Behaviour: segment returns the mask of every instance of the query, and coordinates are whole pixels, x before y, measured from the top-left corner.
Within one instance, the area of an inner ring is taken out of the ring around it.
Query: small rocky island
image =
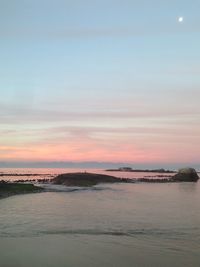
[[[197,182],[199,178],[199,177],[195,169],[193,168],[183,168],[179,170],[177,174],[176,174],[172,177],[172,181],[177,182]]]
[[[59,184],[69,186],[92,186],[96,185],[100,183],[118,183],[123,182],[127,183],[128,182],[132,182],[132,180],[131,179],[119,178],[113,176],[101,174],[89,173],[85,172],[83,173],[68,173],[59,175],[53,179],[52,178],[52,183],[55,184]]]
[[[123,178],[118,178],[113,176],[101,174],[89,173],[86,172],[82,173],[69,173],[61,174],[56,177],[52,179],[52,183],[55,184],[70,186],[93,186],[102,183],[133,183],[137,182],[150,183],[163,183],[184,182],[197,182],[199,178],[199,177],[195,170],[191,168],[183,168],[185,169],[180,169],[177,174],[168,178],[162,178],[164,179],[158,178],[154,179],[144,178],[133,179]]]
[[[67,173],[61,174],[52,179],[46,179],[28,180],[28,183],[22,180],[20,180],[13,182],[4,181],[4,180],[0,181],[0,198],[2,198],[18,194],[34,193],[39,192],[46,191],[46,189],[33,184],[36,182],[40,184],[50,184],[70,186],[84,187],[88,187],[103,183],[138,183],[136,182],[143,183],[164,183],[187,182],[196,182],[200,179],[197,173],[194,168],[184,168],[179,170],[176,174],[167,178],[140,178],[136,179],[124,178],[119,178],[114,176],[102,174],[90,173],[85,172],[71,173]]]

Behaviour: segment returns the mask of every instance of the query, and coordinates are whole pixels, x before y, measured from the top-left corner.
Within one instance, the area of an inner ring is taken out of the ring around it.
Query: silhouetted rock
[[[180,169],[177,174],[172,177],[171,179],[172,181],[183,182],[198,182],[196,181],[200,178],[199,177],[195,169],[191,168],[182,168],[184,169]]]
[[[59,175],[53,179],[52,178],[52,183],[55,184],[60,184],[70,186],[92,186],[101,183],[108,183],[131,182],[131,180],[127,179],[116,178],[116,177],[108,175],[98,174],[90,173],[84,172],[86,173],[68,173]]]

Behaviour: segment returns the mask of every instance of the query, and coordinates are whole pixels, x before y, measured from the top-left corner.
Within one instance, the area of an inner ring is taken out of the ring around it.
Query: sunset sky
[[[200,1],[191,0],[145,0],[103,0],[99,1],[91,0],[0,0],[0,93],[0,161],[98,161],[163,164],[168,163],[199,163],[200,157]],[[179,17],[183,17],[183,21],[179,23]]]

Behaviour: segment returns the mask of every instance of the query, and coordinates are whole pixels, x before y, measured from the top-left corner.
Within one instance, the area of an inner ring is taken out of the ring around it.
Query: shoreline
[[[33,193],[47,191],[42,187],[38,184],[43,184],[61,185],[69,187],[91,187],[99,184],[110,183],[110,184],[117,183],[153,183],[153,184],[160,183],[168,183],[197,182],[200,178],[195,170],[195,169],[190,168],[179,169],[179,172],[171,176],[169,175],[165,175],[162,173],[170,173],[170,170],[159,170],[160,175],[151,176],[147,176],[142,178],[133,178],[118,177],[109,175],[94,173],[82,172],[70,173],[66,173],[60,174],[54,177],[49,178],[33,179],[21,179],[14,181],[10,181],[0,180],[0,199],[15,195]],[[22,177],[26,177],[26,174],[12,174],[12,176]],[[34,176],[38,176],[38,174],[31,174],[27,177]],[[149,170],[145,173],[151,172],[155,172],[155,170]],[[129,172],[134,172],[134,170],[126,170]],[[123,170],[118,169],[119,173]],[[139,172],[142,170],[138,170],[135,172]],[[9,177],[9,174],[4,175]],[[36,182],[38,185],[35,185]]]
[[[11,196],[24,194],[35,193],[39,193],[44,191],[45,190],[41,187],[35,185],[31,183],[20,183],[10,182],[0,181],[0,199],[6,198]]]

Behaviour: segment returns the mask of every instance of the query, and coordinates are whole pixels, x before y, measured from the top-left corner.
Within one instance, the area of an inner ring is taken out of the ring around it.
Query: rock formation
[[[199,178],[199,177],[195,169],[191,168],[183,168],[179,170],[178,173],[171,178],[172,181],[183,182],[197,182]]]
[[[84,172],[86,173],[69,173],[61,174],[54,178],[52,181],[53,184],[60,184],[68,186],[92,186],[101,183],[112,183],[127,182],[130,180],[128,179],[121,179],[113,176],[100,174],[90,173]]]

